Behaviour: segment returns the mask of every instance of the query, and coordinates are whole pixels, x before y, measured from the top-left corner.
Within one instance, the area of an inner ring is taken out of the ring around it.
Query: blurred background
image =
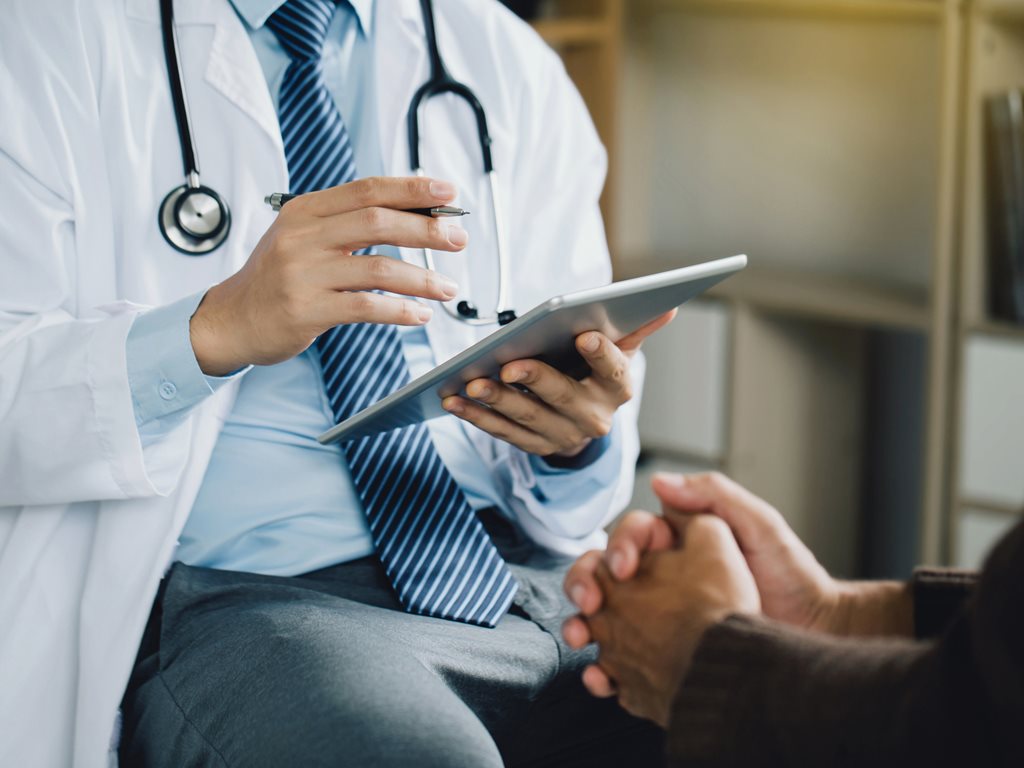
[[[641,423],[643,447],[634,504],[656,509],[645,479],[655,470],[723,470],[777,506],[830,570],[846,577],[905,577],[919,561],[974,567],[1024,506],[1024,225],[1024,139],[1019,92],[1024,85],[1024,0],[547,0],[512,4],[560,54],[583,95],[610,154],[611,170],[603,204],[618,279],[736,253],[748,253],[751,267],[684,309],[677,321],[647,344],[648,370]]]

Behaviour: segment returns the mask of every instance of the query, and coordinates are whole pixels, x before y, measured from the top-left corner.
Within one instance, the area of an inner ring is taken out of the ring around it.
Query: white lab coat
[[[143,450],[135,425],[125,359],[125,339],[136,313],[207,288],[238,269],[273,218],[262,195],[289,187],[276,112],[245,30],[227,0],[176,0],[181,57],[203,178],[232,205],[233,229],[225,245],[206,258],[189,258],[170,249],[156,229],[156,212],[163,196],[182,181],[179,147],[163,60],[157,0],[7,0],[0,29],[0,459],[0,766],[105,766],[116,714],[158,582],[171,559],[236,387],[223,388],[168,437]],[[554,293],[605,283],[611,276],[597,203],[606,160],[585,109],[557,59],[527,27],[491,1],[437,1],[438,33],[450,71],[473,87],[487,109],[508,223],[513,305],[522,312]],[[427,173],[459,183],[459,203],[472,211],[468,256],[439,255],[441,269],[472,290],[482,307],[492,306],[495,262],[475,129],[466,109],[444,98],[432,102],[423,123]],[[385,0],[376,5],[375,36],[380,142],[389,174],[408,175],[405,115],[413,91],[428,76],[422,22],[416,0]],[[472,430],[479,452],[506,485],[511,509],[525,529],[548,547],[570,553],[602,543],[600,527],[629,497],[636,446],[634,405],[618,415],[625,446],[620,482],[613,493],[598,494],[575,529],[548,515],[529,491],[531,476],[523,454]],[[446,359],[483,334],[438,312],[427,330],[437,359]]]

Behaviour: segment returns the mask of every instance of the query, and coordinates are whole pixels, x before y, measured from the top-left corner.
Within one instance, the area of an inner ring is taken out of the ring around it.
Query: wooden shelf
[[[532,25],[541,37],[553,48],[563,48],[602,44],[608,41],[614,30],[604,19],[576,18],[567,18],[538,19]]]
[[[974,510],[996,514],[1017,517],[1021,516],[1024,511],[1021,506],[977,498],[962,497],[958,499],[958,505],[961,511],[966,510]]]
[[[1015,339],[1024,341],[1024,325],[1018,325],[1006,321],[994,320],[985,320],[968,324],[967,329],[968,333],[1002,337]]]
[[[984,17],[996,21],[1006,21],[1024,23],[1024,0],[982,0],[975,5],[979,14]]]
[[[930,326],[930,315],[926,293],[870,281],[815,273],[804,270],[754,265],[716,285],[707,293],[709,297],[742,303],[761,311],[849,325],[928,332]],[[657,259],[625,259],[618,265],[623,268],[620,277],[637,276],[671,268],[674,262],[680,267],[686,263],[666,257]]]
[[[927,331],[931,323],[925,294],[867,281],[779,268],[754,266],[721,283],[709,292],[711,296],[742,302],[761,310],[846,324],[920,331]]]
[[[641,0],[644,9],[658,10],[691,8],[706,11],[742,13],[747,12],[766,14],[793,14],[883,19],[932,21],[941,19],[944,11],[943,3],[938,0]],[[1002,4],[1010,5],[1009,0],[1003,0]]]

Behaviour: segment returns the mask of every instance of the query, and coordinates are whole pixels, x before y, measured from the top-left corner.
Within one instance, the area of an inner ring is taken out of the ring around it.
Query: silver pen
[[[435,207],[405,209],[403,211],[431,217],[460,217],[468,214],[470,212],[455,206],[439,206]],[[284,193],[273,193],[265,197],[265,203],[269,204],[274,211],[280,211],[283,205],[299,195]]]

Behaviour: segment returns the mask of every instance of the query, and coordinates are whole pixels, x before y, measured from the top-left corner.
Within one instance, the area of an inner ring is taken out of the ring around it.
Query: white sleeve
[[[75,218],[70,202],[35,178],[0,147],[0,271],[0,500],[0,507],[49,504],[155,495],[168,492],[176,483],[188,453],[189,425],[143,451],[135,421],[125,359],[126,338],[138,308],[123,303],[105,312],[91,312],[88,318],[76,317],[73,266],[77,264]]]

